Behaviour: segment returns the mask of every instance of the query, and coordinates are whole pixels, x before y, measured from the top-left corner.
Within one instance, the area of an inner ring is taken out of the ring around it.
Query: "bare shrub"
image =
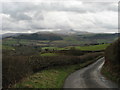
[[[48,57],[34,56],[4,56],[3,54],[3,87],[10,87],[14,84],[19,81],[23,78],[29,75],[30,75],[35,72],[42,70],[46,68],[57,66],[61,66],[68,65],[78,64],[86,62],[87,60],[91,60],[101,55],[101,53],[91,53],[93,54],[88,54],[81,56],[52,56]]]

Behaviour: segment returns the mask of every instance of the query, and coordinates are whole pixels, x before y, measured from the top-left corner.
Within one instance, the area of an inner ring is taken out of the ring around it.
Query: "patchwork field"
[[[63,36],[63,37],[59,39],[55,39],[49,40],[51,39],[47,37],[48,40],[40,40],[39,41],[40,36],[36,34],[39,38],[33,38],[33,34],[30,40],[27,36],[25,36],[14,38],[10,37],[6,38],[4,38],[2,42],[3,58],[3,63],[4,75],[3,80],[5,81],[3,84],[4,87],[13,87],[17,88],[19,87],[24,88],[28,87],[29,88],[34,88],[32,87],[39,88],[49,88],[47,87],[57,88],[62,87],[64,81],[67,76],[72,72],[83,67],[88,65],[93,62],[95,62],[92,60],[99,56],[103,55],[103,52],[105,49],[110,43],[108,39],[107,38],[105,42],[100,38],[98,39],[102,41],[100,43],[96,42],[96,40],[92,39],[91,41],[85,36]],[[45,39],[45,36],[41,36],[44,38]]]
[[[96,51],[97,50],[105,50],[106,47],[110,45],[111,44],[103,44],[99,45],[95,45],[85,46],[80,47],[82,46],[77,46],[74,48],[81,50]]]

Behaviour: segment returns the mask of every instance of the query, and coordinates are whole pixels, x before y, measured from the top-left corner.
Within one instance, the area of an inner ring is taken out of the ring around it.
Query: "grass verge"
[[[114,82],[119,85],[120,85],[120,80],[119,73],[116,73],[109,69],[111,68],[104,66],[103,67],[101,71],[102,74],[108,79]]]
[[[14,88],[62,88],[65,80],[68,75],[73,72],[77,70],[87,66],[94,62],[99,58],[101,57],[99,57],[93,60],[88,60],[87,62],[80,64],[74,65],[70,65],[60,66],[54,67],[44,70],[43,70],[40,72],[34,74],[18,83],[14,85]]]

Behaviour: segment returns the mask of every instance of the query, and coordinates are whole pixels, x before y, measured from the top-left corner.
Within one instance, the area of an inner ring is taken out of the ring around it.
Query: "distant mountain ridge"
[[[65,36],[63,35],[68,36],[77,36],[77,37],[79,41],[79,37],[80,39],[82,35],[82,38],[90,39],[105,38],[103,39],[108,38],[110,38],[115,37],[113,38],[117,37],[116,38],[120,36],[120,33],[112,33],[114,34],[108,33],[94,33],[88,32],[84,31],[86,32],[82,31],[76,31],[72,29],[69,30],[63,30],[49,31],[41,31],[34,33],[7,33],[2,35],[2,38],[11,37],[13,37],[17,39],[33,39],[38,40],[39,38],[39,40],[43,39],[44,40],[48,40],[52,39],[53,40],[58,40],[56,39],[61,40],[63,39],[61,38]]]
[[[72,29],[68,30],[62,30],[50,31],[40,31],[36,33],[45,33],[43,34],[47,33],[51,33],[63,35],[69,35],[82,34],[90,34],[91,32],[82,31],[78,31]]]
[[[85,33],[87,32],[83,33],[84,32],[80,33],[75,34],[77,33],[65,34],[64,34],[48,31],[40,31],[42,32],[32,33],[18,33],[10,34],[13,36],[9,36],[11,35],[9,34],[5,36],[7,37],[3,38],[3,42],[5,40],[9,40],[13,39],[14,41],[14,39],[20,41],[25,40],[26,42],[26,40],[31,42],[35,41],[35,43],[37,42],[39,43],[35,45],[45,46],[49,46],[46,44],[49,42],[50,44],[48,45],[53,46],[63,47],[67,46],[80,45],[92,45],[104,43],[111,43],[119,37],[120,33],[111,33],[113,34],[109,33],[87,33],[89,32]],[[76,32],[78,31],[71,30],[71,32]]]
[[[90,34],[90,32],[82,31],[76,31],[72,29],[68,30],[63,30],[49,31],[40,31],[35,33],[40,34],[53,34],[66,35],[76,35],[74,34],[78,35],[85,34]],[[4,33],[6,34],[2,34],[2,38],[13,36],[16,36],[28,34],[34,34],[32,33]]]
[[[35,40],[62,40],[64,39],[60,36],[55,34],[44,34],[32,33],[34,34],[21,35],[17,36],[13,36],[13,38],[18,39],[22,39]]]
[[[30,34],[28,33],[4,33],[6,34],[2,34],[2,38],[4,38],[12,36],[17,36],[26,34]]]

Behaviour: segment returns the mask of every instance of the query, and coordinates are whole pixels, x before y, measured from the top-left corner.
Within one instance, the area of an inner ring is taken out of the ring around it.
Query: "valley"
[[[78,35],[79,34],[65,35],[61,34],[45,33],[34,33],[32,34],[14,35],[2,38],[2,43],[3,63],[3,79],[8,82],[3,82],[3,86],[5,87],[18,88],[51,88],[49,87],[55,88],[59,88],[63,87],[64,82],[67,76],[71,73],[79,69],[86,67],[91,64],[98,60],[100,58],[104,56],[104,52],[107,47],[114,41],[118,38],[117,35],[119,34],[92,34],[90,33]],[[37,79],[41,77],[43,77],[42,79],[38,80]],[[46,82],[43,80],[47,80]],[[54,78],[52,76],[53,74]],[[48,87],[45,86],[47,85]]]

